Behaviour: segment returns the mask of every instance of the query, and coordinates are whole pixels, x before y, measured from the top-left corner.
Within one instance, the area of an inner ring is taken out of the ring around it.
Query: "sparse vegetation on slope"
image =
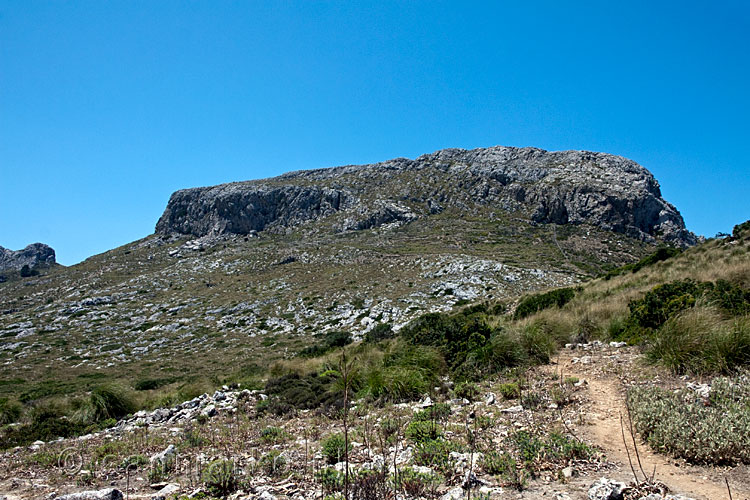
[[[712,382],[709,395],[705,397],[690,389],[684,389],[677,392],[668,391],[657,387],[638,387],[630,390],[627,402],[636,428],[655,450],[698,463],[723,464],[750,463],[750,377],[746,373],[732,378],[717,378]]]

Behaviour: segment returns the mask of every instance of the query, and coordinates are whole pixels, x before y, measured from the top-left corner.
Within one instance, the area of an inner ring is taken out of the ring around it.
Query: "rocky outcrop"
[[[156,227],[156,233],[200,236],[225,233],[246,234],[251,232],[291,227],[333,216],[331,230],[363,230],[393,223],[402,224],[452,208],[461,212],[476,213],[483,207],[495,208],[522,216],[534,224],[588,224],[648,241],[656,238],[683,246],[695,244],[695,236],[685,229],[684,222],[677,209],[662,198],[658,182],[649,171],[631,160],[607,154],[582,151],[550,152],[534,148],[491,147],[472,150],[446,149],[411,160],[402,158],[375,164],[293,172],[271,179],[184,190],[174,193]]]
[[[15,251],[0,247],[0,271],[5,270],[20,270],[25,266],[32,268],[43,266],[55,265],[55,251],[50,247],[41,243],[34,243],[21,250]]]
[[[323,187],[288,185],[275,187],[263,184],[249,183],[234,183],[205,188],[196,188],[177,191],[171,196],[166,210],[158,222],[156,228],[156,233],[177,233],[198,236],[227,233],[242,234],[263,230],[273,227],[289,227],[301,224],[305,221],[327,216],[345,207],[349,198],[347,192]]]

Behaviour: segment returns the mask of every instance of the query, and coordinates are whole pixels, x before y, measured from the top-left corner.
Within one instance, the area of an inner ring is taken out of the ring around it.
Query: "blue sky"
[[[272,176],[290,170],[379,161],[400,156],[411,158],[446,147],[534,146],[550,150],[581,149],[624,155],[649,168],[660,181],[664,197],[679,208],[690,230],[709,236],[750,218],[748,148],[750,144],[750,2],[459,2],[107,1],[0,1],[0,245],[14,249],[39,240],[56,248],[59,261],[66,265],[150,234],[172,191],[182,188]]]

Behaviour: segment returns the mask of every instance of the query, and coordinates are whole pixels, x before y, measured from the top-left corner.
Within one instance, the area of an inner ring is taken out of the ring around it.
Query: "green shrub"
[[[479,390],[478,386],[474,383],[466,381],[467,382],[461,382],[457,384],[454,390],[454,393],[457,398],[462,398],[466,399],[470,401],[474,401],[478,400],[479,396]]]
[[[144,379],[137,381],[134,385],[134,389],[137,391],[141,391],[152,390],[157,389],[174,382],[178,379],[173,378],[162,378]]]
[[[436,421],[414,420],[410,422],[405,431],[406,438],[416,443],[422,443],[427,441],[439,439],[442,435],[442,430],[440,425]]]
[[[652,335],[647,344],[646,356],[650,361],[664,365],[675,373],[692,373],[696,374],[719,373],[728,373],[739,367],[750,365],[750,321],[747,317],[736,320],[732,323],[721,322],[707,309],[695,309],[670,319]]]
[[[343,331],[332,331],[326,333],[320,343],[308,347],[302,350],[298,355],[302,357],[314,357],[321,356],[337,348],[343,347],[352,343],[353,340],[351,334]]]
[[[557,351],[558,345],[558,340],[554,337],[547,324],[541,321],[537,321],[524,327],[521,333],[520,342],[530,360],[537,364],[544,364],[549,363],[551,356]]]
[[[451,413],[451,406],[446,403],[435,403],[434,405],[418,412],[414,414],[413,421],[437,421],[439,422],[445,420]]]
[[[374,328],[365,334],[365,342],[370,343],[374,343],[378,342],[395,337],[396,335],[392,328],[389,324],[378,323]]]
[[[519,383],[511,382],[508,383],[504,383],[499,386],[499,391],[503,398],[507,400],[520,398],[520,388],[518,384]]]
[[[413,452],[413,461],[415,465],[427,466],[436,469],[445,474],[451,474],[453,467],[453,461],[450,456],[451,451],[460,451],[460,447],[448,441],[440,439],[429,440],[416,443]]]
[[[54,406],[36,407],[31,413],[31,423],[5,428],[0,431],[0,450],[16,446],[26,446],[38,440],[47,441],[61,437],[66,438],[84,434],[88,431],[96,430],[96,427],[88,425],[68,419],[63,413],[61,409]]]
[[[516,366],[526,360],[525,353],[517,341],[501,328],[489,327],[485,304],[480,304],[453,314],[432,313],[421,316],[401,329],[400,334],[410,345],[429,346],[438,349],[455,378],[467,380],[475,380],[508,366]]]
[[[428,346],[408,345],[402,341],[398,341],[389,347],[383,358],[381,363],[367,367],[363,372],[359,382],[359,392],[361,396],[369,396],[375,399],[394,401],[417,399],[440,383],[440,377],[446,370],[446,366],[442,356],[436,349]]]
[[[623,266],[608,272],[604,277],[604,279],[608,280],[615,276],[630,272],[634,273],[642,269],[680,254],[682,250],[677,248],[669,247],[659,247],[655,252],[643,258],[636,263]]]
[[[582,460],[587,459],[594,455],[594,451],[586,444],[573,438],[554,432],[542,437],[538,437],[527,431],[518,431],[511,437],[517,448],[519,458],[527,470],[534,474],[539,469],[539,463],[542,459],[548,464],[566,465],[573,460]]]
[[[345,439],[343,434],[338,433],[336,434],[332,434],[321,443],[322,453],[328,464],[334,464],[343,461],[346,453],[346,446]],[[351,444],[349,444],[349,450],[351,450]]]
[[[339,491],[343,488],[345,478],[343,473],[332,467],[325,467],[316,472],[316,479],[319,481],[324,493],[331,493]]]
[[[636,429],[655,450],[696,463],[720,465],[725,464],[750,463],[750,378],[745,374],[731,379],[719,378],[713,381],[709,400],[705,400],[692,391],[687,389],[674,392],[655,387],[636,387],[628,392],[627,403]]]
[[[396,479],[396,488],[403,492],[407,498],[414,498],[435,497],[437,489],[445,480],[440,475],[433,473],[428,473],[418,472],[409,467],[400,470]],[[375,498],[386,498],[385,495]]]
[[[337,397],[330,389],[333,378],[329,376],[320,376],[314,372],[303,376],[293,373],[269,379],[265,387],[265,391],[269,396],[268,402],[260,406],[256,406],[256,410],[269,412],[277,415],[281,415],[301,409],[310,409],[333,404]]]
[[[272,450],[262,456],[259,462],[259,466],[266,475],[273,477],[279,476],[283,474],[286,468],[286,459],[280,450]]]
[[[518,467],[517,461],[508,453],[500,453],[494,450],[490,450],[484,454],[481,461],[481,465],[486,473],[499,476],[510,486],[519,491],[523,490],[526,484],[526,475],[522,468]]]
[[[517,307],[514,314],[514,319],[521,319],[529,316],[541,310],[553,307],[561,307],[573,299],[576,291],[572,288],[561,288],[547,292],[531,295],[523,298]]]
[[[736,240],[740,239],[750,233],[750,220],[734,226],[732,233],[732,238]]]
[[[235,470],[235,465],[233,461],[229,460],[215,460],[207,465],[203,472],[202,479],[207,490],[212,496],[219,497],[225,497],[237,489],[239,482]]]
[[[275,444],[283,442],[289,438],[289,434],[285,432],[282,428],[273,426],[269,426],[261,430],[260,435],[261,442],[262,441]]]

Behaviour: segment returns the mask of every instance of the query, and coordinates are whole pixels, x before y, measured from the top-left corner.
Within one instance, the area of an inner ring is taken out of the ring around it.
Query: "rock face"
[[[55,251],[50,247],[41,243],[34,243],[21,250],[13,251],[0,246],[0,271],[13,269],[20,270],[25,264],[32,268],[42,265],[47,266],[55,264]]]
[[[156,227],[156,233],[201,236],[226,233],[247,234],[256,231],[279,231],[323,219],[333,231],[362,230],[393,223],[402,224],[451,209],[468,214],[478,214],[482,209],[501,210],[540,224],[588,224],[648,241],[658,238],[681,246],[695,244],[696,237],[685,229],[684,222],[677,209],[662,198],[658,183],[650,172],[633,161],[609,154],[580,151],[550,152],[534,148],[492,147],[472,150],[446,149],[411,160],[401,158],[375,164],[293,172],[271,179],[226,184],[212,187],[175,191]]]

